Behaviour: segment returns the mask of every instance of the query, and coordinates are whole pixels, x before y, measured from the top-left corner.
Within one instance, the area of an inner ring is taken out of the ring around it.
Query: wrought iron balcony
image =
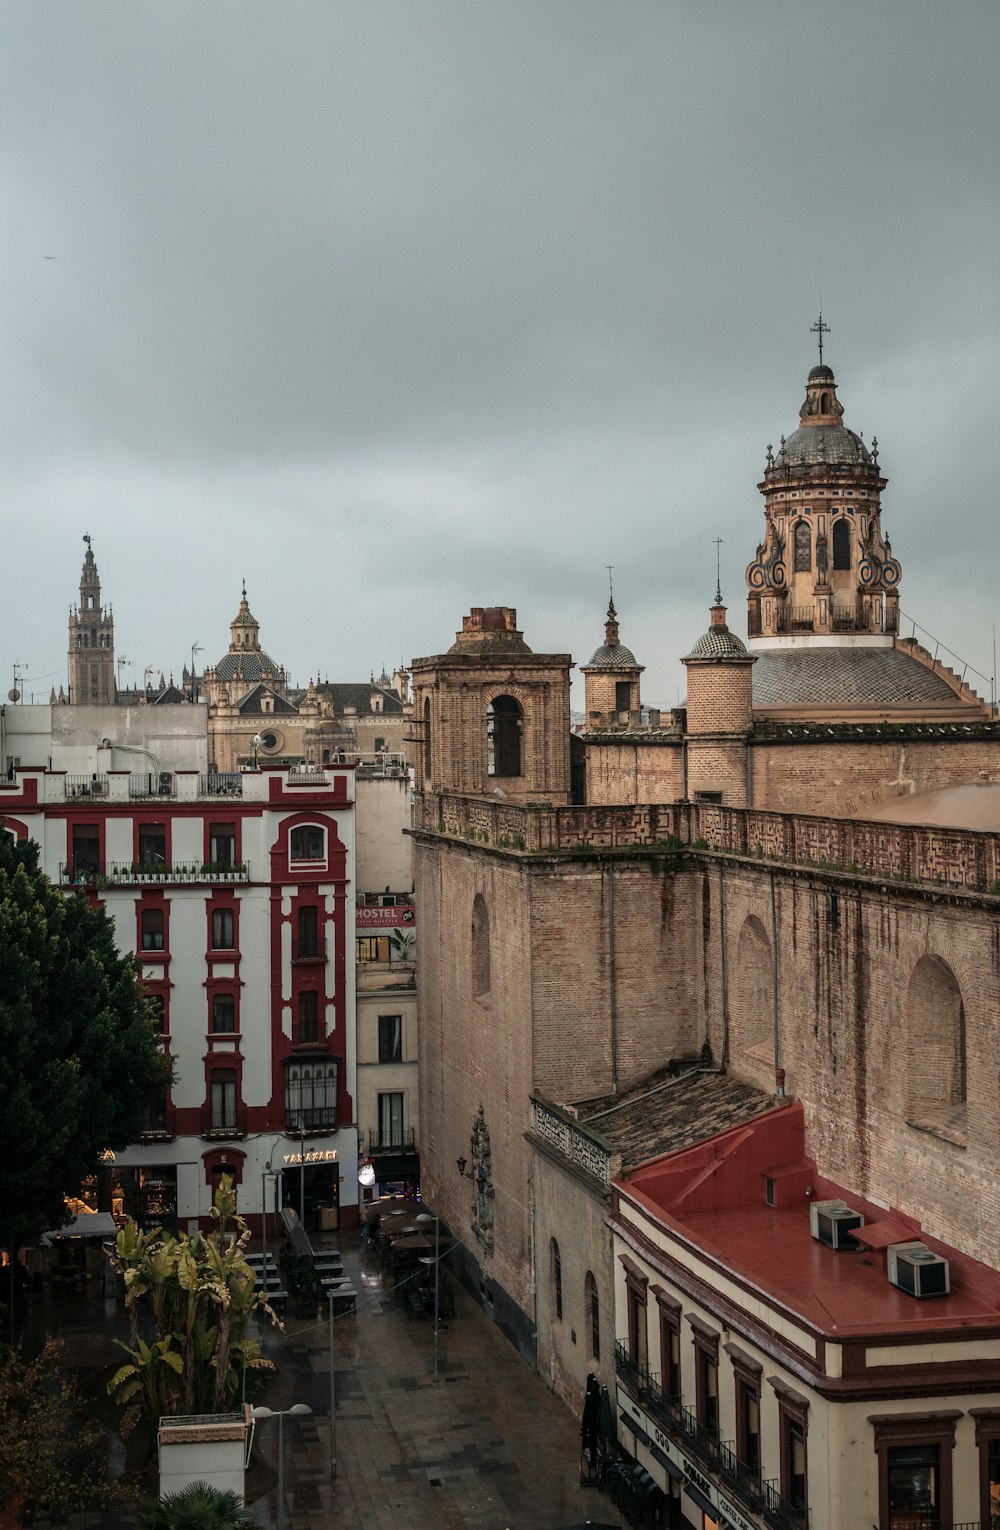
[[[682,1423],[685,1442],[694,1454],[713,1471],[718,1471],[719,1465],[721,1444],[718,1431],[708,1428],[699,1421],[693,1409],[685,1407],[682,1411]]]
[[[305,938],[293,938],[292,945],[292,962],[298,964],[326,962],[326,941],[324,937],[313,936]]]
[[[616,1340],[615,1351],[616,1374],[635,1397],[646,1399],[654,1387],[659,1391],[657,1375],[631,1357],[628,1346],[623,1340]]]
[[[763,1511],[765,1522],[775,1530],[807,1530],[810,1523],[809,1510],[794,1505],[781,1496],[779,1481],[763,1481]],[[924,1530],[933,1530],[933,1522],[928,1521]]]
[[[286,1133],[297,1138],[302,1132],[333,1131],[337,1130],[337,1117],[336,1106],[328,1106],[286,1111]]]
[[[369,1129],[368,1149],[370,1154],[387,1153],[412,1152],[416,1151],[415,1132],[413,1128],[385,1129]]]
[[[218,1139],[231,1139],[246,1137],[246,1107],[241,1104],[222,1110],[214,1110],[210,1104],[202,1105],[201,1136],[205,1138]]]
[[[719,1460],[718,1469],[720,1478],[749,1509],[757,1509],[763,1500],[763,1483],[759,1467],[753,1467],[740,1460],[734,1442],[722,1442],[719,1448]]]
[[[111,887],[127,886],[188,885],[198,884],[207,885],[246,884],[251,880],[249,864],[245,862],[224,865],[216,863],[182,862],[174,864],[152,864],[108,862],[96,864],[60,863],[60,880],[63,885],[91,887],[101,890]]]
[[[201,775],[201,791],[203,795],[213,797],[243,797],[243,783],[241,774],[224,772],[209,772]]]

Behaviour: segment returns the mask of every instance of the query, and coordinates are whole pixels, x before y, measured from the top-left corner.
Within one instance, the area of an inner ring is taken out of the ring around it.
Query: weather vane
[[[718,537],[714,539],[717,550],[717,578],[716,605],[722,605],[721,584],[721,546],[724,539]]]
[[[810,333],[816,333],[818,337],[819,354],[820,366],[823,362],[823,336],[830,333],[830,327],[824,324],[822,314],[822,310],[820,309],[818,320],[810,329]]]
[[[90,534],[83,534],[83,540],[87,545],[90,550],[92,538]]]
[[[609,593],[610,603],[613,604],[613,583],[612,576],[614,565],[606,565],[609,573]]]

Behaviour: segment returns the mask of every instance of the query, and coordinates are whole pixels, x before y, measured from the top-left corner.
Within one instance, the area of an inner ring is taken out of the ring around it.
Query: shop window
[[[550,1245],[552,1291],[555,1317],[562,1320],[563,1312],[561,1257],[557,1241],[553,1238]]]
[[[211,1102],[211,1126],[213,1130],[221,1130],[234,1129],[237,1124],[236,1096],[237,1079],[235,1069],[217,1069],[212,1071],[210,1084]]]
[[[600,1309],[597,1285],[593,1273],[588,1271],[585,1281],[585,1309],[589,1323],[590,1333],[590,1354],[593,1359],[600,1360]]]
[[[472,944],[472,981],[473,993],[477,996],[484,996],[489,994],[491,986],[491,958],[489,920],[487,906],[481,894],[476,894],[474,901],[472,915],[471,940]]]
[[[403,1020],[402,1015],[379,1015],[378,1020],[378,1059],[380,1063],[397,1063],[402,1061],[402,1042]]]
[[[811,572],[812,566],[812,538],[811,529],[808,523],[804,521],[798,521],[795,526],[793,536],[794,560],[794,572]]]
[[[286,1129],[292,1131],[335,1130],[337,1123],[337,1102],[338,1060],[333,1058],[320,1058],[308,1061],[293,1058],[286,1064],[285,1081],[285,1107]]]
[[[140,915],[140,930],[141,950],[146,951],[164,951],[164,910],[160,907],[142,908]]]
[[[522,711],[518,702],[511,696],[497,696],[487,709],[487,772],[489,776],[504,777],[516,777],[521,775],[521,747]]]
[[[290,857],[291,861],[324,861],[326,851],[326,838],[324,829],[317,825],[299,825],[291,830],[289,841]]]
[[[236,858],[236,827],[234,823],[211,823],[209,830],[209,863],[220,868],[227,868],[234,865]]]
[[[381,1092],[378,1096],[379,1136],[380,1145],[384,1147],[401,1148],[404,1144],[404,1129],[403,1125],[404,1097],[402,1092]]]
[[[140,825],[138,837],[138,860],[142,867],[162,867],[166,865],[167,857],[167,845],[165,824],[157,824]]]
[[[313,990],[307,990],[299,993],[298,1000],[298,1041],[305,1044],[317,1042],[318,1036],[318,993]]]
[[[217,908],[212,910],[211,923],[212,950],[231,950],[235,948],[234,910],[227,908]]]
[[[215,993],[212,997],[212,1032],[217,1033],[231,1033],[236,1031],[235,1002],[235,995],[224,993]]]

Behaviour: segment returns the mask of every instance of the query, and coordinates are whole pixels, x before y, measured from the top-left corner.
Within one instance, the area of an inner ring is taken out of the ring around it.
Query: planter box
[[[158,1433],[159,1495],[179,1492],[191,1483],[203,1481],[218,1489],[233,1491],[243,1502],[248,1433],[251,1427],[251,1410],[247,1404],[240,1413],[167,1417],[161,1418]]]

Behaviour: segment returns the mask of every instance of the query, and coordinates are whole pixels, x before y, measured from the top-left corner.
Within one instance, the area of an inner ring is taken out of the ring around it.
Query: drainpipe
[[[722,1031],[722,1052],[721,1063],[724,1070],[728,1066],[729,1054],[728,965],[726,922],[724,866],[720,860],[719,867],[719,898],[721,981]]]
[[[614,883],[614,861],[609,857],[608,864],[608,873],[609,965],[610,1009],[611,1088],[614,1095],[618,1092],[617,1050],[617,1002],[616,977],[615,920]]]
[[[784,1071],[781,1066],[779,1031],[779,1004],[778,989],[779,973],[775,878],[772,870],[770,874],[770,889],[772,924],[772,976],[773,998],[773,1034],[774,1062],[776,1085],[780,1094],[784,1095]]]

